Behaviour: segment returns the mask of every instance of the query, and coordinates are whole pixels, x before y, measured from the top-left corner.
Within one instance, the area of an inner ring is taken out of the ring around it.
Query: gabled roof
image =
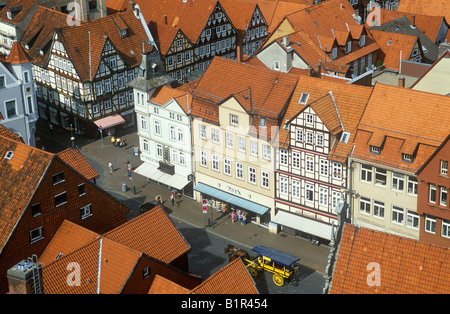
[[[446,294],[450,289],[449,273],[450,269],[450,249],[426,243],[392,234],[347,224],[344,224],[342,238],[339,245],[330,288],[330,294]]]
[[[363,115],[358,126],[355,141],[355,148],[352,156],[362,159],[409,171],[416,172],[442,142],[450,132],[450,126],[446,117],[450,117],[450,98],[446,96],[377,83],[376,83]],[[369,145],[383,148],[380,155],[371,154]],[[414,162],[402,161],[402,153],[414,156]]]
[[[146,21],[152,21],[160,23],[164,23],[167,18],[167,24],[182,29],[185,34],[190,40],[192,43],[196,43],[199,37],[215,7],[221,4],[216,0],[189,0],[185,1],[175,0],[166,0],[160,3],[155,3],[144,0],[133,0],[139,7]]]
[[[172,278],[187,276],[196,277],[194,276],[171,268],[168,264],[189,250],[189,246],[165,213],[161,207],[157,207],[135,218],[103,235],[99,235],[93,232],[68,221],[64,221],[39,259],[43,266],[43,279],[46,293],[53,294],[86,294],[90,293],[115,294],[121,293],[141,258],[145,256],[168,268],[174,273],[180,273]],[[72,287],[67,284],[67,270],[68,264],[75,261],[81,268],[81,277],[83,281],[81,285]]]
[[[156,275],[152,283],[148,292],[148,294],[185,294],[189,292],[189,289],[186,288],[166,278],[159,275]]]
[[[298,79],[296,76],[243,63],[219,57],[215,57],[202,77],[198,81],[194,91],[202,94],[206,98],[219,102],[231,95],[251,87],[251,94],[246,96],[251,98],[251,108],[246,108],[248,112],[274,118],[278,118],[294,89]]]
[[[370,32],[375,40],[378,44],[384,56],[384,64],[387,69],[395,70],[399,70],[399,60],[408,60],[410,56],[414,46],[419,39],[417,36],[395,33],[384,31],[372,29],[371,28]]]
[[[57,154],[63,161],[77,171],[87,179],[90,180],[97,178],[99,175],[97,172],[87,160],[83,153],[77,148],[73,147],[72,148],[68,148],[62,151]]]
[[[345,161],[350,153],[352,148],[357,126],[373,89],[370,87],[342,83],[306,76],[301,76],[292,97],[285,115],[284,121],[292,122],[295,118],[309,106],[311,107],[333,135],[337,135],[343,131],[350,133],[347,143],[340,142],[338,138],[334,146],[330,148],[329,159],[341,162]],[[289,147],[290,140],[288,131],[283,133],[284,137],[280,136],[279,141],[280,147],[285,148]],[[298,103],[303,93],[309,94],[308,100],[306,105]]]
[[[21,22],[24,17],[26,16],[29,11],[35,4],[38,0],[8,0],[6,4],[0,11],[0,20],[6,23],[16,25]],[[12,14],[12,19],[9,19],[7,13],[9,10]]]
[[[406,17],[398,17],[400,18],[385,23],[379,26],[372,27],[372,29],[390,32],[415,36],[419,38],[422,46],[425,47],[424,52],[424,56],[427,63],[431,63],[435,61],[438,57],[438,49],[437,45],[426,36],[420,29],[416,27],[412,27],[410,20]]]
[[[183,33],[180,28],[171,26],[163,23],[151,22],[148,25],[151,33],[157,45],[161,55],[164,56],[167,54],[176,37],[178,33]],[[190,41],[189,40],[186,36],[186,40]]]
[[[238,294],[242,295],[251,294],[257,294],[259,293],[253,280],[246,267],[240,258],[238,258],[228,264],[215,273],[189,292],[191,294]]]
[[[30,60],[23,48],[17,41],[14,41],[14,42],[8,56],[5,61],[6,63],[13,64],[21,64],[28,63],[31,61]]]
[[[93,20],[76,27],[69,26],[60,28],[55,31],[62,43],[74,67],[82,81],[88,81],[92,79],[97,71],[101,59],[100,57],[107,39],[111,41],[113,47],[116,49],[126,65],[130,67],[139,66],[141,59],[142,46],[145,42],[144,48],[146,52],[151,51],[154,47],[147,43],[148,39],[147,35],[140,20],[136,17],[132,11],[120,13]],[[127,29],[127,33],[124,37],[120,35],[120,31],[126,25]],[[91,65],[89,65],[89,56],[91,56]]]
[[[52,161],[55,155],[30,146],[22,142],[18,142],[0,135],[0,171],[2,178],[2,183],[0,189],[0,254],[4,247],[30,201]]]
[[[446,20],[450,22],[450,8],[448,0],[401,0],[398,5],[397,10],[401,12],[406,12],[416,14],[420,14],[432,16],[445,16]]]
[[[397,10],[396,11],[380,8],[378,10],[380,19],[378,24],[383,24],[394,20],[404,16],[404,17],[408,18],[412,25],[418,28],[433,42],[435,42],[442,24],[443,22],[446,26],[448,24],[443,15],[439,16],[433,16],[421,14],[416,13],[404,12]]]
[[[54,29],[67,26],[67,20],[71,16],[39,5],[36,10],[32,18],[24,32],[19,42],[24,46],[27,53],[33,63],[42,66],[44,66],[49,54],[50,43],[53,39]],[[42,50],[46,53],[42,56],[39,50]],[[84,23],[87,21],[80,20],[80,23]]]
[[[104,234],[104,237],[143,253],[144,253],[165,263],[170,263],[182,255],[190,252],[190,246],[176,228],[162,208],[158,206],[150,211]]]

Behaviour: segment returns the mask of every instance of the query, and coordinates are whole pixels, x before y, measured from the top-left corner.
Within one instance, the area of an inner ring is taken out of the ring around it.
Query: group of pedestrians
[[[237,218],[237,220],[241,222],[241,226],[244,226],[246,223],[247,217],[247,213],[242,211],[241,209],[236,210],[232,209],[231,216],[232,223],[234,223],[236,218]]]

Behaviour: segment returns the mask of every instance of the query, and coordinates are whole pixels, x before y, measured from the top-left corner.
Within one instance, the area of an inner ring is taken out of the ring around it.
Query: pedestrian
[[[239,209],[237,212],[237,214],[238,220],[242,222],[242,210]]]
[[[49,123],[49,129],[51,134],[53,134],[53,125],[50,121]]]
[[[110,161],[108,165],[108,166],[110,170],[110,176],[112,174],[113,170],[113,165],[111,161]]]
[[[235,217],[235,213],[234,209],[232,209],[231,216],[232,223],[234,224]]]
[[[172,206],[175,206],[175,192],[172,192],[170,196],[171,202],[172,202]]]
[[[120,138],[116,138],[116,147],[120,147],[121,138],[120,140]]]
[[[116,140],[114,136],[113,137],[112,135],[111,140],[113,147],[117,146],[116,145]]]
[[[242,215],[241,226],[242,224],[242,226],[246,224],[246,215],[244,215],[246,214]]]

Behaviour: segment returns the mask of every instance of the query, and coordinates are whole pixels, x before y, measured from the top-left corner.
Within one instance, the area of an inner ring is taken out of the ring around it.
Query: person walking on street
[[[244,226],[246,223],[246,215],[244,215],[246,214],[242,215],[241,225]]]
[[[110,176],[112,174],[113,170],[113,166],[112,162],[109,162],[108,166],[110,171]]]
[[[234,209],[232,209],[231,216],[232,223],[234,224],[235,217],[235,213]]]
[[[175,192],[172,192],[170,196],[171,202],[172,202],[172,206],[175,206]]]
[[[114,136],[113,137],[112,135],[111,140],[113,147],[117,146],[116,145],[116,140]]]

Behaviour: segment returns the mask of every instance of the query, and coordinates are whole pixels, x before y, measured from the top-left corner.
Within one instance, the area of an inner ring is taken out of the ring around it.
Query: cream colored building
[[[354,223],[360,226],[409,237],[415,239],[419,239],[419,215],[417,212],[417,178],[413,172],[403,170],[355,158],[351,158],[350,165],[351,187],[356,193],[351,199],[352,203],[351,205]]]
[[[450,78],[450,53],[447,49],[440,57],[411,87],[411,89],[416,90],[422,91],[429,92],[442,95],[450,95],[450,88],[448,84],[443,84],[443,82],[447,82]]]
[[[267,226],[274,212],[274,182],[273,173],[274,149],[270,143],[264,135],[269,126],[254,126],[253,118],[238,101],[237,97],[232,96],[218,106],[218,123],[213,123],[198,118],[194,119],[192,128],[194,149],[196,190],[198,200],[205,199],[212,200],[212,212],[216,215],[216,205],[227,204],[227,209],[240,209],[248,213],[247,223],[251,221]],[[259,138],[255,135],[259,130]]]

